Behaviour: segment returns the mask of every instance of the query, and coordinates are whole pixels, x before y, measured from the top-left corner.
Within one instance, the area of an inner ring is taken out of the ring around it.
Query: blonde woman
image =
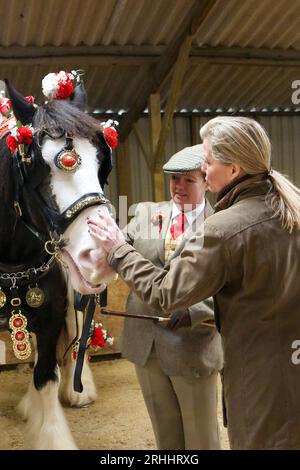
[[[233,449],[300,449],[300,443],[300,366],[293,359],[294,348],[300,338],[299,306],[300,302],[300,191],[281,174],[271,168],[271,146],[266,133],[260,124],[251,119],[239,117],[218,117],[208,122],[200,131],[204,143],[205,163],[203,167],[210,190],[217,193],[216,212],[204,222],[204,240],[196,236],[187,243],[180,256],[173,261],[168,272],[155,267],[124,242],[123,237],[115,223],[106,216],[100,216],[90,224],[92,236],[105,243],[109,262],[139,296],[154,307],[158,306],[168,311],[188,306],[214,295],[216,321],[222,337],[225,364],[224,371],[224,389],[230,444]]]
[[[215,327],[212,298],[205,302],[199,302],[188,309],[177,311],[178,315],[167,328],[153,322],[132,318],[125,319],[121,343],[121,354],[135,364],[136,373],[151,420],[158,450],[187,450],[194,449],[219,450],[220,446],[217,413],[217,375],[222,366],[221,338]],[[163,171],[170,174],[170,188],[171,200],[157,203],[149,202],[138,204],[134,216],[124,231],[127,240],[141,254],[155,265],[168,270],[173,259],[180,254],[194,228],[214,212],[205,197],[206,185],[201,169],[204,159],[203,144],[185,148],[174,154],[164,166]],[[132,314],[161,315],[161,311],[154,310],[146,303],[142,302],[134,293],[130,293],[125,310]]]

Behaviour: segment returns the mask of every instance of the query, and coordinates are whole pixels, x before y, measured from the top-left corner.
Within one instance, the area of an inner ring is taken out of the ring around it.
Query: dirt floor
[[[66,415],[75,440],[79,448],[83,450],[107,450],[140,449],[144,450],[155,449],[155,443],[151,425],[136,378],[133,365],[124,359],[117,359],[92,363],[91,365],[98,392],[98,399],[91,407],[81,409],[65,408]],[[24,450],[23,429],[24,425],[16,412],[15,407],[25,392],[31,377],[32,370],[26,365],[21,365],[15,370],[0,372],[1,387],[0,392],[0,400],[1,404],[0,413],[0,450]],[[219,417],[223,449],[228,449],[228,442],[226,430],[222,425],[221,409],[219,411]]]

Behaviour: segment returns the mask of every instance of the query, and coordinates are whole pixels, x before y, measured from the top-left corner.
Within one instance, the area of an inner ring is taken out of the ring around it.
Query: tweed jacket
[[[290,233],[282,227],[280,220],[266,202],[266,195],[273,190],[271,181],[263,175],[257,175],[237,184],[218,203],[217,212],[205,221],[203,245],[191,238],[178,258],[174,260],[169,272],[156,267],[146,260],[129,245],[123,243],[111,250],[107,259],[113,267],[139,296],[154,307],[170,310],[187,306],[213,295],[215,303],[215,315],[221,332],[224,355],[224,388],[228,422],[228,430],[231,447],[235,449],[300,449],[300,366],[295,349],[300,339],[300,318],[299,314],[300,296],[299,282],[300,276],[300,233],[297,229]]]
[[[189,311],[192,322],[192,328],[182,328],[176,331],[171,331],[150,321],[131,318],[125,320],[121,343],[121,350],[124,357],[139,365],[145,365],[154,341],[156,354],[163,370],[167,375],[194,376],[202,376],[209,375],[222,367],[222,350],[220,336],[214,325],[213,303],[212,298],[207,301],[198,303],[190,307]],[[192,231],[192,227],[188,227],[183,239],[177,246],[172,258],[166,263],[164,259],[164,239],[172,216],[172,201],[159,203],[142,203],[137,206],[135,216],[127,227],[127,238],[140,253],[159,267],[168,270],[172,260],[179,255]],[[161,308],[152,309],[147,303],[140,300],[136,294],[130,293],[126,308],[128,313],[135,313],[151,315],[165,315]],[[213,212],[210,204],[206,202],[205,209],[195,222],[202,224],[204,218]],[[154,224],[150,217],[154,214],[162,215],[161,226]],[[138,232],[139,228],[144,228],[144,238]],[[201,321],[207,321],[211,326],[202,326]]]

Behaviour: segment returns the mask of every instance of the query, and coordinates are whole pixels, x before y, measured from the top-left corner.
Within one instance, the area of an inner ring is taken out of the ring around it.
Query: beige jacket
[[[129,318],[125,320],[121,344],[121,350],[124,357],[141,366],[145,365],[154,341],[157,355],[163,370],[167,375],[194,376],[202,376],[209,375],[222,367],[222,352],[220,335],[215,328],[201,325],[203,320],[214,324],[213,303],[212,298],[208,301],[197,303],[189,308],[193,328],[182,328],[176,331],[171,331],[151,321]],[[172,202],[152,203],[139,203],[134,217],[127,227],[127,238],[137,251],[157,266],[167,271],[170,267],[170,262],[164,263],[164,239],[169,225],[172,212]],[[132,293],[128,297],[127,308],[128,313],[152,315],[165,315],[160,308],[153,309],[146,303],[140,300],[136,294]],[[183,241],[179,243],[171,260],[180,255],[192,231],[192,227],[189,227],[186,232]],[[154,214],[162,214],[162,226],[154,225],[150,217]],[[206,202],[204,216],[212,215],[213,211],[210,204]],[[143,235],[149,234],[149,237],[143,237],[138,232],[139,228],[143,228]],[[203,214],[196,220],[199,224],[203,223]]]
[[[233,449],[300,449],[300,366],[293,359],[295,341],[300,340],[300,231],[295,231],[291,234],[283,229],[279,220],[265,202],[267,192],[272,189],[271,182],[263,176],[254,176],[236,186],[218,203],[218,211],[204,222],[204,244],[191,239],[177,258],[172,263],[171,269],[167,271],[155,266],[127,244],[115,248],[109,255],[109,262],[142,299],[157,309],[171,310],[191,305],[213,295],[215,303],[215,313],[222,337],[225,365],[225,395],[230,443]]]

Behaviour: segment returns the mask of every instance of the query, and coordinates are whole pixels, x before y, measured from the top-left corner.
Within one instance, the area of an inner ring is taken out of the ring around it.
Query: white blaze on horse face
[[[108,264],[106,251],[98,247],[88,231],[87,218],[100,209],[107,210],[106,206],[92,206],[81,212],[65,231],[64,238],[68,243],[63,251],[64,258],[69,268],[73,288],[83,294],[90,294],[100,292],[103,288],[103,284],[107,284],[115,278],[115,274]],[[61,213],[80,198],[90,193],[103,193],[98,178],[99,163],[97,157],[97,150],[87,139],[79,138],[73,138],[74,148],[81,158],[81,165],[73,172],[68,172],[57,168],[54,162],[54,158],[65,145],[65,138],[56,140],[45,139],[42,150],[43,157],[50,166],[51,170],[51,187]]]
[[[99,164],[96,153],[96,149],[87,139],[81,138],[73,138],[74,148],[81,158],[82,163],[75,171],[70,172],[57,168],[54,162],[54,158],[63,148],[65,144],[65,138],[54,140],[46,138],[42,148],[42,154],[44,159],[51,166],[51,186],[61,213],[82,196],[89,193],[103,193],[98,180],[98,176]]]

